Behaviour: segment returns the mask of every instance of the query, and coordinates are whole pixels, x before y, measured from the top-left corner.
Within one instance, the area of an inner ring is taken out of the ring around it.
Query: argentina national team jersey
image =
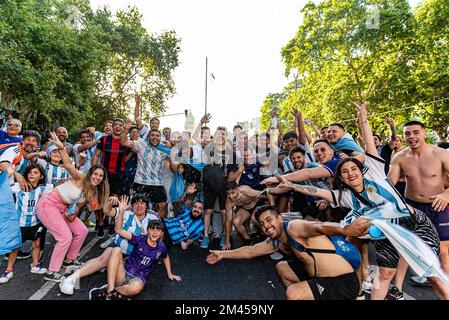
[[[16,196],[16,200],[15,204],[18,214],[20,214],[20,227],[32,227],[40,223],[35,210],[38,202],[44,192],[45,188],[44,186],[40,186],[28,192],[26,192],[20,188],[18,183],[15,183],[12,187],[13,192]]]
[[[138,219],[136,215],[130,210],[126,210],[123,214],[123,230],[132,233],[136,235],[140,235],[145,234],[141,229],[138,223],[137,224]],[[117,234],[115,237],[115,244],[121,248],[123,253],[128,255],[132,253],[133,245],[129,243],[126,239],[122,237]],[[140,224],[142,228],[146,231],[148,224],[151,220],[158,220],[157,216],[153,214],[147,213],[144,219],[140,220]],[[115,208],[115,218],[117,221],[118,209],[119,208]]]
[[[203,219],[201,218],[194,220],[190,217],[191,209],[186,206],[186,211],[180,215],[176,217],[172,218],[165,218],[164,221],[168,232],[174,244],[177,244],[183,241],[187,241],[189,239],[196,240],[203,234],[204,230],[204,226]]]
[[[92,162],[93,156],[97,148],[97,145],[83,151],[86,154],[85,163],[78,169],[86,175],[92,165]],[[78,149],[81,144],[75,144],[73,148],[75,156],[75,163],[79,162],[80,157]]]
[[[344,220],[349,223],[353,221],[357,217],[366,215],[371,217],[375,216],[382,219],[387,219],[391,216],[401,217],[409,217],[410,213],[404,201],[398,192],[387,178],[384,171],[384,160],[371,155],[372,154],[366,154],[364,174],[364,190],[357,195],[353,191],[346,189],[341,193],[337,190],[331,190],[335,205],[351,209],[353,210],[346,216]],[[392,223],[399,224],[399,219],[396,218],[388,220]]]
[[[154,147],[146,141],[139,137],[138,140],[133,141],[134,145],[134,149],[138,156],[137,168],[134,180],[134,182],[139,184],[153,186],[164,186],[163,171],[163,160],[169,157],[169,149],[166,150],[158,146]]]
[[[46,177],[46,182],[54,185],[59,181],[63,179],[67,179],[71,177],[67,170],[66,169],[63,165],[54,165],[50,163],[46,163],[44,167],[44,169]]]

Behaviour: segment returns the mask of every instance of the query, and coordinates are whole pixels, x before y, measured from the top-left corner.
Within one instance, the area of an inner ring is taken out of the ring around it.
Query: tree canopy
[[[276,95],[285,97],[279,103],[279,116],[283,122],[291,123],[289,116],[291,108],[298,107],[309,120],[313,120],[319,127],[335,121],[341,121],[351,130],[356,129],[356,111],[350,102],[365,100],[371,105],[371,122],[376,130],[384,130],[386,126],[382,120],[386,116],[395,118],[397,124],[408,120],[417,119],[423,121],[430,127],[440,131],[449,124],[449,91],[449,48],[448,44],[449,26],[449,0],[426,0],[412,12],[407,0],[325,0],[318,3],[309,2],[302,9],[303,19],[294,38],[283,47],[281,52],[287,77],[294,69],[298,79],[289,83],[281,93],[269,94],[262,107],[262,126],[267,128],[271,109],[270,97]],[[366,23],[372,18],[369,10],[374,6],[378,11],[378,26],[371,26]],[[372,91],[367,96],[367,89],[373,81]]]
[[[171,72],[178,66],[178,55],[180,51],[180,40],[174,31],[168,31],[157,34],[151,34],[142,26],[142,14],[134,7],[118,10],[114,16],[107,7],[92,11],[88,0],[1,0],[0,8],[0,108],[16,109],[25,127],[46,131],[60,125],[67,127],[70,131],[88,125],[100,126],[104,121],[116,117],[129,117],[135,92],[140,91],[143,97],[143,114],[148,116],[150,111],[155,114],[165,111],[164,102],[176,92]]]

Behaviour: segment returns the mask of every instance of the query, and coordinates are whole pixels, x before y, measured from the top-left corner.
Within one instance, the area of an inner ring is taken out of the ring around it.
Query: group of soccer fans
[[[58,282],[62,293],[72,295],[79,279],[107,268],[107,284],[90,291],[88,298],[98,300],[128,299],[144,290],[147,278],[162,257],[169,280],[181,281],[180,277],[173,274],[166,244],[175,244],[186,250],[194,243],[207,250],[214,234],[222,250],[211,250],[205,261],[212,264],[224,259],[246,259],[267,254],[277,261],[276,269],[286,289],[286,298],[304,300],[363,299],[368,292],[372,299],[404,299],[402,289],[408,265],[395,246],[383,235],[374,235],[376,230],[367,217],[378,211],[399,217],[387,221],[403,227],[419,237],[439,259],[443,271],[449,273],[449,155],[445,141],[436,146],[427,144],[425,125],[416,120],[403,124],[403,138],[398,137],[393,119],[385,119],[392,132],[385,145],[380,135],[372,133],[365,103],[354,103],[358,112],[358,133],[350,136],[342,123],[332,123],[322,129],[304,118],[299,110],[293,110],[294,130],[284,133],[279,122],[273,121],[268,130],[251,136],[237,124],[229,134],[225,127],[218,127],[213,134],[207,124],[212,116],[205,114],[194,132],[159,129],[159,119],[152,118],[148,127],[140,118],[141,97],[137,94],[134,121],[116,119],[105,123],[102,133],[91,127],[81,130],[75,145],[68,143],[68,131],[62,127],[56,129],[45,144],[38,131],[22,130],[19,119],[8,118],[0,135],[0,171],[8,175],[20,225],[21,242],[32,241],[32,249],[30,255],[17,248],[6,255],[7,266],[0,278],[0,284],[13,280],[15,260],[31,256],[30,272],[43,275],[45,280]],[[103,240],[100,246],[104,251],[100,256],[83,263],[76,260],[90,230]],[[438,298],[449,299],[449,284],[432,273],[427,278],[411,277],[419,285],[432,285]],[[42,259],[47,231],[56,240],[49,261]],[[371,271],[368,251],[375,249],[377,273]]]

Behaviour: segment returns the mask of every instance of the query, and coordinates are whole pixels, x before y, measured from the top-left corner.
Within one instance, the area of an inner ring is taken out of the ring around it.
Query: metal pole
[[[205,114],[207,114],[207,84],[208,80],[207,82],[208,65],[208,58],[206,55],[206,64],[205,81]]]

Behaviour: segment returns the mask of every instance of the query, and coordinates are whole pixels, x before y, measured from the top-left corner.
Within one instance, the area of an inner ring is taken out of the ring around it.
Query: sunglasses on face
[[[314,150],[315,154],[317,152],[326,152],[326,149],[324,148],[318,148],[320,149],[316,149]]]
[[[19,125],[17,124],[12,123],[8,123],[7,126],[12,127],[19,127]]]

